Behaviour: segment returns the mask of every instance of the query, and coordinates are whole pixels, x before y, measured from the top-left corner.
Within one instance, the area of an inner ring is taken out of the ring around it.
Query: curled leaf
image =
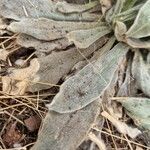
[[[126,25],[122,22],[118,21],[116,21],[115,26],[115,37],[116,37],[118,41],[124,41],[124,36],[127,30],[127,29]]]
[[[86,66],[74,76],[65,81],[61,86],[60,89],[59,93],[55,96],[51,104],[47,105],[49,109],[57,112],[62,113],[72,112],[80,109],[86,106],[98,98],[104,92],[111,82],[113,78],[115,73],[118,69],[119,68],[119,64],[122,62],[125,57],[128,50],[128,48],[126,45],[119,43],[121,44],[116,45],[113,49],[98,59],[93,63],[91,65],[91,63]]]

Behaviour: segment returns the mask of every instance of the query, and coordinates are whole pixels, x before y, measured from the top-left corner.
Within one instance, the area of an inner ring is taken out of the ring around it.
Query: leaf
[[[123,22],[128,21],[135,19],[139,10],[143,5],[144,4],[140,4],[138,5],[137,5],[133,7],[132,8],[122,12],[118,14],[114,17],[114,21],[115,20]]]
[[[89,60],[93,61],[97,60],[97,59],[109,51],[113,46],[116,40],[117,39],[113,36],[112,36],[103,47],[98,50],[94,52],[93,57]]]
[[[10,147],[13,147],[14,144],[17,143],[21,142],[22,134],[21,133],[17,128],[17,123],[15,122],[16,123],[11,123],[6,126],[5,129],[6,127],[6,132],[2,137],[3,140],[6,145]]]
[[[150,62],[148,62],[148,56],[150,55],[147,55],[147,61],[144,61],[144,60],[140,52],[138,51],[136,51],[135,54],[133,61],[132,68],[132,74],[134,78],[136,81],[136,83],[139,89],[141,89],[144,93],[145,94],[148,96],[150,96],[150,85],[149,87],[150,79]]]
[[[55,150],[75,150],[83,141],[95,122],[97,117],[98,117],[100,110],[100,104],[99,100],[98,100],[88,105],[84,108],[75,112],[71,113],[60,114],[53,111],[48,112],[46,117],[43,122],[43,126],[41,130],[39,131],[39,135],[37,140],[33,147],[32,146],[31,150],[44,150],[48,149]]]
[[[38,54],[39,54],[43,55],[41,53],[49,54],[50,53],[54,50],[60,51],[65,49],[69,46],[73,44],[69,42],[68,41],[65,37],[65,39],[63,38],[58,40],[52,41],[45,41],[39,40],[31,36],[25,34],[21,34],[17,37],[16,42],[17,44],[23,46],[21,47],[31,48],[31,47],[36,49],[35,53],[40,57]]]
[[[35,18],[42,17],[47,17],[51,15],[51,13],[50,13],[52,9],[52,2],[48,0],[44,0],[43,2],[40,0],[32,0],[28,1],[16,0],[8,1],[10,0],[1,0],[0,7],[0,13],[4,18],[8,18],[16,20],[19,20],[23,18],[31,17]]]
[[[135,97],[126,97],[128,98],[123,98],[117,99],[115,99],[123,105],[123,107],[125,107],[129,114],[132,119],[133,117],[133,119],[138,126],[139,124],[139,126],[144,128],[150,130],[150,110],[149,112],[150,104],[150,100],[149,98]]]
[[[65,81],[61,86],[60,89],[59,93],[55,96],[52,102],[52,103],[47,105],[49,109],[57,112],[62,113],[72,112],[80,109],[86,106],[98,98],[104,92],[111,82],[113,78],[115,73],[118,69],[120,64],[126,56],[127,50],[128,52],[128,48],[125,44],[120,43],[117,45],[110,51],[98,59],[93,63],[91,63],[86,66],[74,76]]]
[[[137,16],[133,24],[129,29],[126,34],[128,38],[129,37],[136,38],[141,38],[145,37],[150,36],[150,11],[149,9],[150,5],[150,0],[146,0],[148,1],[146,2],[145,3],[141,8],[139,11]]]
[[[114,16],[119,13],[120,13],[123,8],[125,1],[126,0],[119,1],[121,0],[117,0],[115,6],[114,10],[113,15]]]
[[[133,7],[134,5],[138,0],[131,0],[133,1],[129,0],[126,0],[124,5],[123,10],[127,10]]]
[[[120,13],[124,5],[125,1],[126,0],[116,0],[116,4],[113,6],[115,7],[113,7],[107,12],[106,17],[106,21],[109,23],[111,23],[114,19],[116,15]]]
[[[121,121],[116,119],[112,116],[110,115],[105,111],[101,113],[102,116],[106,118],[116,127],[119,132],[126,135],[126,134],[132,138],[136,138],[138,135],[142,133],[141,131],[136,128],[131,127],[126,124],[127,123],[121,122]]]
[[[55,9],[59,12],[67,14],[68,13],[81,13],[91,9],[92,8],[93,8],[99,4],[98,1],[95,1],[84,4],[79,4],[81,5],[77,4],[74,4],[68,3],[65,1],[58,1],[56,4],[56,8]]]
[[[25,0],[27,1],[19,0],[10,0],[12,1],[6,0],[1,0],[0,7],[0,15],[4,17],[4,18],[8,18],[14,20],[19,20],[17,21],[27,18],[47,18],[56,20],[67,21],[93,21],[97,19],[98,19],[98,15],[94,14],[91,14],[87,12],[81,14],[77,13],[72,13],[65,15],[59,12],[55,11],[56,6],[56,2],[54,2],[51,0]]]
[[[98,23],[93,23],[75,22],[68,22],[56,21],[44,18],[35,19],[31,18],[26,18],[28,19],[23,19],[19,22],[12,22],[7,28],[8,30],[13,32],[16,33],[23,33],[34,37],[41,40],[49,41],[62,38],[65,37],[68,32],[79,29],[85,29],[90,28],[96,25]]]
[[[78,48],[87,48],[91,45],[96,41],[107,34],[110,33],[111,30],[108,28],[110,27],[104,26],[100,27],[96,27],[91,29],[83,30],[79,30],[73,31],[67,34],[67,38],[68,38],[70,42],[74,42],[75,46]]]
[[[128,45],[134,48],[145,48],[149,50],[150,46],[150,40],[144,41],[143,41],[139,39],[133,38],[126,38],[125,41]]]

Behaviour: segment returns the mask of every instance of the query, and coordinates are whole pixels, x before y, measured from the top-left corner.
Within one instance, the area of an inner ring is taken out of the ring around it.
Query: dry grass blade
[[[107,132],[94,127],[93,129],[102,133],[113,137],[117,139],[119,139],[123,141],[126,141],[127,143],[127,139],[117,135],[111,134]],[[150,149],[150,147],[147,146],[136,142],[131,140],[130,139],[130,143],[131,143],[138,146],[148,149]]]
[[[91,132],[88,134],[89,139],[95,143],[96,143],[99,148],[99,150],[106,150],[106,146],[105,145],[103,140],[102,142],[102,139],[97,138],[95,134]]]

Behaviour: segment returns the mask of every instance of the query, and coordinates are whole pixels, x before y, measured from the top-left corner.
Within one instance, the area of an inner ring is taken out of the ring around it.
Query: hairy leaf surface
[[[81,109],[95,100],[100,96],[109,85],[111,81],[113,78],[114,74],[117,70],[119,68],[119,64],[122,62],[126,55],[128,48],[127,46],[121,43],[117,45],[113,48],[113,49],[98,59],[92,65],[91,63],[86,66],[79,72],[74,76],[65,81],[61,86],[59,93],[55,96],[51,104],[48,105],[49,110],[52,110],[61,113],[72,112]]]
[[[145,37],[150,36],[150,8],[149,10],[150,6],[150,0],[147,0],[147,1],[142,7],[139,11],[139,12],[133,24],[127,32],[127,34],[126,32],[127,37],[137,38],[141,38]]]
[[[150,99],[146,98],[136,97],[137,98],[133,97],[128,97],[130,98],[123,98],[119,100],[116,100],[120,102],[121,102],[124,107],[125,107],[129,114],[135,121],[138,124],[136,125],[140,125],[140,126],[145,128],[146,129],[150,130],[150,110],[149,112],[150,104]]]

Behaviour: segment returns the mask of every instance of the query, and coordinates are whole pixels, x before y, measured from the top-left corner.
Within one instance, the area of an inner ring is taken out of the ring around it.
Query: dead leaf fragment
[[[36,74],[36,73],[39,69],[39,63],[37,59],[35,58],[36,59],[32,59],[30,63],[30,66],[26,68],[21,69],[17,69],[13,68],[8,69],[9,74],[3,77],[2,78],[3,88],[3,92],[13,95],[20,95],[24,94],[26,90],[29,85],[30,82],[30,85],[32,81],[34,81],[38,80],[38,77],[34,75]]]
[[[144,150],[142,147],[136,146],[136,150]]]
[[[39,116],[35,115],[36,116],[31,116],[28,118],[24,120],[24,122],[29,131],[33,132],[34,131],[38,129],[39,129],[41,122],[41,118],[40,120]]]
[[[112,0],[100,0],[101,7],[102,11],[103,16],[107,11],[108,10],[112,7]]]
[[[19,130],[16,129],[16,123],[12,123],[14,124],[8,124],[10,125],[6,127],[6,132],[2,137],[3,141],[9,146],[11,146],[9,147],[13,146],[13,144],[18,143],[22,136]]]
[[[4,49],[0,49],[0,60],[2,60],[6,61],[7,56],[11,53],[10,52]]]
[[[128,126],[127,124],[116,119],[112,116],[110,115],[105,111],[100,114],[107,119],[116,127],[119,132],[126,135],[126,134],[132,138],[134,139],[135,138],[140,134],[141,134],[141,131],[139,129]]]
[[[118,103],[114,101],[111,101],[109,105],[107,103],[107,109],[110,115],[114,117],[115,119],[120,120],[118,119],[122,118],[123,114],[123,108],[120,104],[120,106],[116,104]]]

